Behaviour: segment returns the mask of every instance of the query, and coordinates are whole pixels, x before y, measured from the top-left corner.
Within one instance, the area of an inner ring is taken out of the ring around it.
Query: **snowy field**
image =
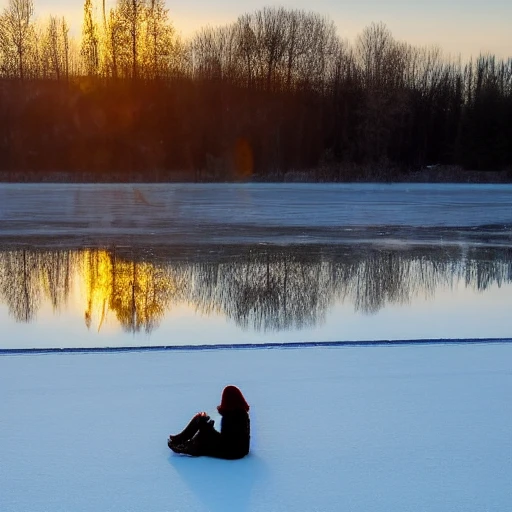
[[[0,356],[0,511],[5,512],[158,511],[317,512],[488,512],[512,510],[512,434],[512,343],[485,345],[433,345],[423,346],[183,351]],[[226,383],[239,384],[251,405],[252,449],[250,456],[240,461],[187,458],[170,453],[166,445],[167,434],[179,430],[196,410],[213,410]]]
[[[512,236],[512,185],[382,184],[111,184],[0,184],[0,240],[18,243],[28,237],[52,245],[62,245],[70,240],[96,244],[122,242],[141,245],[206,243],[210,244],[255,243],[322,243],[339,244],[380,240],[395,243],[458,243],[474,239],[487,244],[510,244]]]

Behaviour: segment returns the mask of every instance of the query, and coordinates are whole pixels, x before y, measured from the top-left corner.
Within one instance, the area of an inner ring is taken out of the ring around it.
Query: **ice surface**
[[[360,512],[476,512],[509,510],[512,503],[512,411],[509,404],[512,391],[512,345],[508,344],[479,345],[324,348],[267,350],[217,350],[174,352],[0,356],[0,511],[5,512],[157,511]],[[185,458],[171,453],[165,443],[167,435],[180,429],[195,411],[214,409],[224,384],[238,383],[251,405],[252,449],[250,456],[240,461]]]
[[[512,219],[512,185],[369,184],[118,184],[0,184],[0,238],[43,237],[48,244],[63,244],[62,237],[98,242],[104,240],[121,242],[132,236],[130,243],[155,244],[268,242],[284,244],[295,243],[338,243],[379,239],[391,243],[403,243],[418,240],[444,243],[485,233],[487,241],[505,237],[510,243]],[[479,233],[473,231],[478,225]]]
[[[370,184],[251,184],[0,184],[0,322],[3,328],[0,348],[192,344],[242,342],[487,337],[509,336],[511,331],[512,229],[512,185]]]

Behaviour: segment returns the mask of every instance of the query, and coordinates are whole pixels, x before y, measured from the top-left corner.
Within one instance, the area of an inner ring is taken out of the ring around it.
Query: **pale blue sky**
[[[490,52],[501,57],[512,57],[512,0],[506,0],[363,0],[261,0],[166,0],[175,26],[185,37],[192,34],[196,28],[208,24],[216,25],[232,21],[240,14],[252,11],[267,5],[274,5],[316,11],[330,16],[336,23],[340,36],[353,42],[362,29],[373,21],[382,21],[390,28],[395,38],[415,44],[438,44],[447,53],[454,55],[461,54],[465,57],[483,52]],[[37,14],[41,18],[51,14],[65,15],[76,34],[80,33],[83,0],[34,0]],[[5,5],[8,0],[0,0],[0,5]],[[116,0],[106,0],[112,3]]]

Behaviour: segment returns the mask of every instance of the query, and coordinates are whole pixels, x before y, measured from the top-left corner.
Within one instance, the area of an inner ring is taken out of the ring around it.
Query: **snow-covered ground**
[[[376,239],[404,243],[424,242],[443,243],[484,237],[485,243],[510,243],[512,220],[512,185],[374,184],[112,184],[0,184],[0,238],[18,241],[34,236],[52,245],[63,245],[62,237],[93,243],[119,243],[156,244],[269,242],[282,244],[299,243],[350,243]]]
[[[512,344],[313,348],[268,350],[262,349],[0,356],[0,511],[5,512],[157,511],[362,512],[475,512],[506,511],[512,508],[512,408]],[[179,430],[196,410],[213,410],[226,383],[238,383],[252,406],[252,452],[246,459],[235,461],[187,458],[170,453],[166,445],[167,434]]]

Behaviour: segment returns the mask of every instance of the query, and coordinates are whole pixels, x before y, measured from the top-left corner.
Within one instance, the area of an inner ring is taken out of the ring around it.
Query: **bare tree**
[[[268,91],[272,89],[272,85],[277,86],[277,74],[286,49],[286,21],[285,10],[282,8],[264,8],[256,12],[254,17],[255,31],[257,39],[257,47],[261,70],[264,74],[265,88]]]
[[[51,16],[47,28],[47,37],[46,41],[48,58],[50,66],[56,79],[60,80],[62,70],[61,53],[61,47],[58,26],[58,22],[57,17]]]
[[[300,27],[301,27],[298,47],[297,66],[297,78],[302,87],[310,89],[314,88],[320,92],[323,89],[326,78],[335,64],[336,58],[339,52],[340,42],[336,33],[336,29],[332,21],[315,13],[302,13]]]
[[[89,76],[93,76],[97,74],[99,69],[99,46],[98,31],[96,23],[93,17],[92,0],[85,0],[84,9],[84,18],[82,28],[81,55],[82,61],[84,65],[85,71]]]
[[[168,10],[165,6],[165,0],[149,0],[149,4],[147,8],[145,24],[145,40],[142,49],[142,59],[144,63],[145,73],[148,77],[155,78],[165,75],[169,68],[171,63],[171,57],[174,49],[173,46],[174,31],[168,19]]]
[[[102,67],[105,75],[117,79],[120,74],[120,65],[123,59],[123,51],[124,47],[123,42],[123,28],[116,9],[111,9],[109,12],[108,20],[106,20],[104,27],[104,34],[103,51],[104,55]]]
[[[393,48],[394,40],[390,31],[383,23],[373,23],[364,29],[362,34],[358,37],[356,46],[358,55],[362,69],[362,74],[365,87],[378,87],[385,82],[385,75],[387,60]]]
[[[237,48],[235,28],[233,25],[215,28],[209,27],[204,28],[197,33],[193,40],[192,44],[194,59],[194,63],[196,75],[202,78],[211,80],[228,79],[236,82],[236,68]]]
[[[69,54],[70,50],[69,37],[69,28],[66,21],[64,17],[62,17],[60,25],[61,31],[62,49],[63,69],[66,81],[70,80],[69,79]]]
[[[256,36],[252,27],[252,15],[244,15],[238,19],[236,26],[238,45],[238,51],[241,57],[242,61],[243,74],[246,76],[246,86],[249,88],[253,87],[255,82],[255,75],[256,59],[257,43]]]
[[[56,16],[51,16],[48,23],[45,42],[45,53],[48,64],[48,69],[50,69],[53,76],[58,80],[60,80],[62,71],[61,48],[61,44],[58,23]]]
[[[0,43],[3,53],[8,56],[12,55],[15,63],[16,73],[21,80],[24,80],[27,70],[27,55],[30,50],[32,39],[32,34],[33,0],[9,0],[8,4],[3,13],[0,19]]]
[[[147,13],[147,0],[118,0],[117,9],[118,19],[123,31],[123,40],[125,47],[125,52],[127,59],[126,74],[131,76],[132,79],[137,79],[139,74],[141,47],[143,43],[143,39],[144,29],[143,25],[146,19]]]

